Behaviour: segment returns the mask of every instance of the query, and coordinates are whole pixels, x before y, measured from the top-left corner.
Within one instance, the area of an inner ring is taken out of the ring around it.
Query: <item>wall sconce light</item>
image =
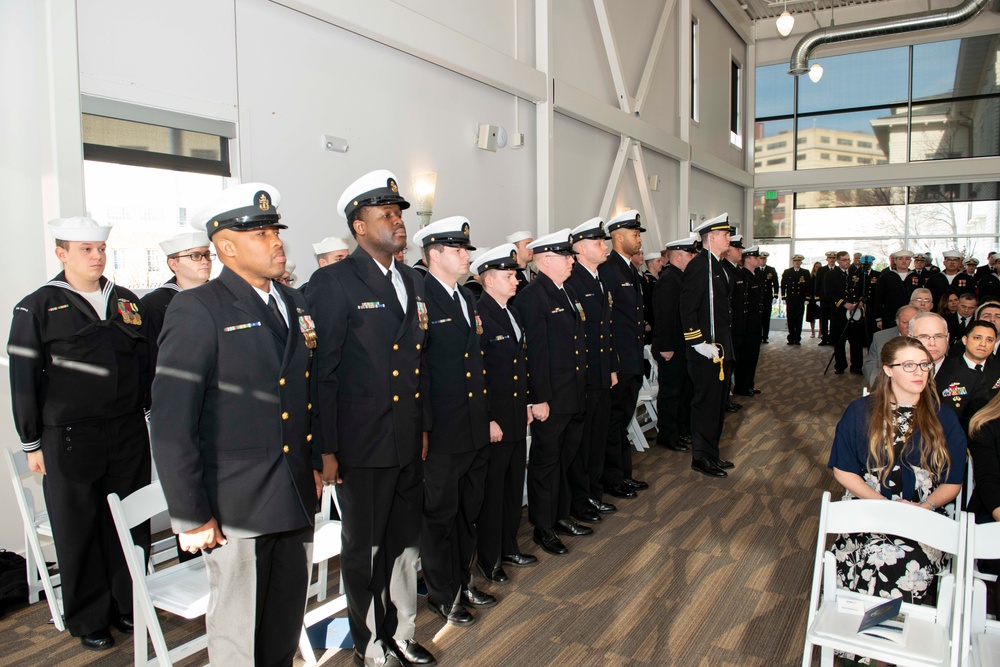
[[[783,12],[776,21],[776,27],[778,32],[782,37],[786,37],[790,34],[794,27],[795,19],[787,10],[787,0],[785,3]]]
[[[821,80],[824,71],[822,67],[818,62],[814,62],[808,71],[808,75],[810,79],[813,83],[817,83]]]
[[[434,172],[424,172],[426,173],[415,174],[412,179],[412,185],[415,202],[415,206],[420,228],[424,227],[428,224],[433,213],[433,209],[436,187],[437,174]]]

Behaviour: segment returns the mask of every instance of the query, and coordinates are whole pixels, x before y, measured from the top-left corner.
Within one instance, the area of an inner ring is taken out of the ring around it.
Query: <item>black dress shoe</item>
[[[478,607],[487,607],[497,605],[497,598],[490,594],[484,592],[473,585],[462,588],[461,597],[462,603],[466,605]]]
[[[633,499],[637,497],[637,493],[631,488],[622,483],[615,485],[610,485],[604,489],[605,493],[613,497],[624,499]]]
[[[691,469],[708,476],[719,477],[727,477],[728,475],[724,470],[716,465],[714,461],[708,458],[702,458],[692,460]]]
[[[689,451],[690,447],[680,442],[659,442],[658,440],[657,444],[662,447],[673,451],[684,452]]]
[[[617,509],[615,505],[598,500],[594,498],[588,498],[587,501],[591,508],[600,513],[604,514],[617,512]]]
[[[715,465],[724,470],[733,469],[735,466],[733,462],[726,460],[715,458],[714,461]]]
[[[737,404],[732,403],[728,403],[725,409],[726,413],[734,413],[738,412],[741,406],[738,407]]]
[[[480,560],[477,565],[484,578],[495,583],[506,583],[509,579],[506,573],[500,565],[489,567],[485,566]]]
[[[388,645],[391,654],[395,656],[404,667],[412,665],[419,665],[423,667],[431,667],[437,664],[435,658],[428,650],[413,639],[403,640],[399,640],[393,639]]]
[[[753,390],[752,388],[752,393],[755,395],[761,394],[762,392],[763,391],[756,388],[754,388]]]
[[[108,628],[104,628],[81,636],[80,640],[83,647],[90,650],[98,651],[110,649],[114,646],[115,641]]]
[[[594,508],[588,507],[581,510],[571,512],[571,518],[577,522],[590,523],[598,523],[602,520],[599,514]]]
[[[551,528],[539,528],[535,527],[533,535],[533,541],[540,546],[547,552],[554,555],[564,555],[568,553],[568,550]]]
[[[134,630],[134,619],[132,614],[122,614],[113,621],[113,625],[121,632],[127,634],[133,634]]]
[[[755,395],[753,390],[745,390],[747,391],[739,390],[735,390],[732,394],[736,395],[748,397],[752,397]]]
[[[476,622],[474,617],[462,604],[443,604],[439,605],[428,599],[427,604],[430,609],[442,617],[447,623],[458,626],[466,626]]]
[[[682,444],[689,445],[693,444],[692,436],[688,435],[678,435],[678,441]]]
[[[862,374],[862,371],[859,369],[851,369],[850,372],[852,374]]]
[[[578,524],[571,519],[559,519],[553,528],[555,533],[577,537],[592,535],[594,531],[592,528]]]
[[[840,375],[845,373],[844,369],[835,369],[835,374]]]
[[[764,339],[760,342],[762,342],[762,344],[769,344],[769,340],[768,339]]]
[[[648,483],[632,478],[623,478],[623,484],[637,491],[649,489]]]
[[[501,563],[507,565],[518,567],[529,567],[537,564],[538,560],[534,555],[519,553],[514,554],[501,555]]]

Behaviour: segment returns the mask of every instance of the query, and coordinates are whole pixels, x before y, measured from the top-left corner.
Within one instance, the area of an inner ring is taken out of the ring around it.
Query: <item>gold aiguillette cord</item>
[[[724,366],[724,349],[722,345],[717,343],[712,343],[717,349],[719,353],[718,357],[713,358],[713,363],[719,364],[719,381],[725,381]]]

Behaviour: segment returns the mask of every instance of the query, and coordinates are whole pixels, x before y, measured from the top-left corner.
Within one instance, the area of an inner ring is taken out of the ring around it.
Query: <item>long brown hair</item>
[[[933,378],[929,377],[915,408],[915,417],[908,431],[903,434],[904,444],[900,454],[902,458],[914,445],[914,435],[919,432],[920,468],[931,471],[939,480],[947,477],[951,462],[943,429],[937,416],[940,403]],[[891,379],[880,369],[871,393],[868,432],[869,451],[868,455],[870,469],[879,470],[879,479],[884,484],[895,463],[895,449],[896,423],[893,411],[893,396]],[[930,354],[918,339],[900,336],[890,339],[883,347],[880,354],[880,366],[893,364],[898,353],[907,348],[914,348],[926,355],[927,362],[933,364]]]
[[[997,393],[984,407],[977,411],[970,421],[968,434],[970,438],[976,434],[985,424],[1000,417],[1000,393]]]

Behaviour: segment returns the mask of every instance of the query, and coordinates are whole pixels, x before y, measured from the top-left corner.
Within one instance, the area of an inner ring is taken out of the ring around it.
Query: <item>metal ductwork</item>
[[[967,0],[958,6],[950,9],[923,12],[890,19],[879,19],[813,30],[801,38],[794,48],[791,56],[789,74],[798,75],[805,74],[809,69],[808,60],[814,50],[824,45],[882,37],[919,31],[953,27],[971,20],[991,4],[996,12],[1000,5],[1000,0]]]

